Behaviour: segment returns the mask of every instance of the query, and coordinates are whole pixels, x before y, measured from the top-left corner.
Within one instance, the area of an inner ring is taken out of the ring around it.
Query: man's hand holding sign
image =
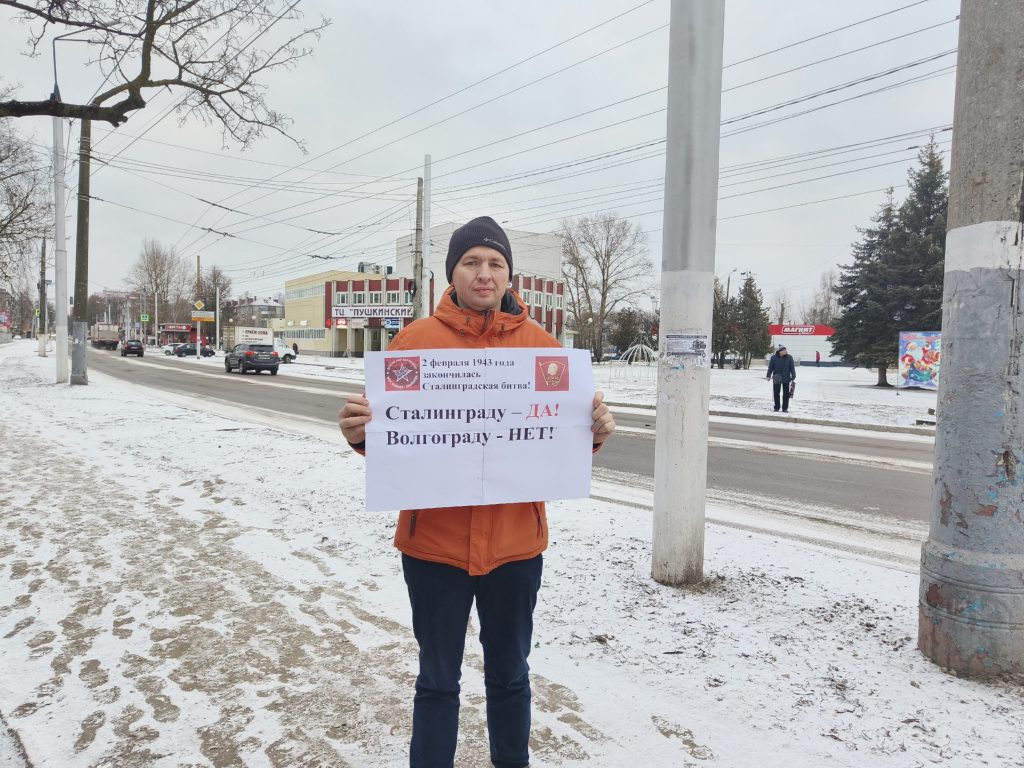
[[[548,539],[544,499],[588,497],[592,454],[614,432],[615,424],[600,392],[595,395],[588,351],[563,349],[529,314],[524,302],[510,289],[512,247],[504,231],[491,218],[479,217],[453,232],[445,268],[451,284],[431,317],[416,321],[398,333],[386,352],[370,353],[366,361],[367,397],[350,396],[339,414],[339,426],[350,445],[367,456],[367,509],[402,508],[395,534],[412,607],[412,625],[420,649],[409,766],[452,765],[458,730],[459,680],[469,612],[476,602],[484,652],[490,756],[495,765],[524,766],[529,762],[530,690],[527,659],[532,645],[532,621]]]

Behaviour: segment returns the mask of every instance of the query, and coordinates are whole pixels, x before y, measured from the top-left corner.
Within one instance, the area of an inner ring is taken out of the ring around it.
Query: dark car
[[[178,357],[196,357],[196,347],[195,343],[187,343],[179,346],[175,349],[173,354]],[[201,355],[204,357],[209,357],[214,355],[215,353],[211,347],[204,345],[201,350]]]
[[[144,344],[139,340],[132,339],[122,343],[121,348],[121,356],[136,355],[140,357],[144,356]]]
[[[256,371],[269,370],[272,375],[277,375],[280,361],[279,355],[271,344],[257,344],[243,343],[235,346],[225,354],[225,371],[229,373],[236,369],[242,374],[250,370]]]

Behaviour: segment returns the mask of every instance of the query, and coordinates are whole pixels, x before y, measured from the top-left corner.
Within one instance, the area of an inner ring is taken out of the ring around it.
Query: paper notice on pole
[[[689,333],[682,333],[676,334],[666,333],[666,355],[671,358],[682,358],[689,362],[697,367],[706,367],[708,358],[708,336],[703,334]]]
[[[366,436],[366,503],[368,511],[477,505],[587,497],[590,492],[592,445],[592,405],[594,390],[589,350],[533,349],[427,350],[366,353],[366,395],[374,412]]]

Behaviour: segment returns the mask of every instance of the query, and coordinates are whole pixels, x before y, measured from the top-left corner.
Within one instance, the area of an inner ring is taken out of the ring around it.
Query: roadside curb
[[[762,414],[746,412],[737,412],[717,410],[709,410],[709,416],[757,420],[789,423],[801,425],[809,425],[833,427],[867,431],[909,434],[933,437],[935,434],[935,427],[887,425],[798,417],[788,415],[782,416],[775,414]],[[609,407],[635,408],[642,408],[655,411],[657,406],[628,403],[605,401]]]

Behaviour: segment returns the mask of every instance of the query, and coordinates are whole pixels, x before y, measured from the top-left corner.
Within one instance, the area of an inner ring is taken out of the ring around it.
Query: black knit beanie
[[[491,218],[485,216],[473,219],[454,231],[449,242],[446,264],[446,275],[449,283],[452,282],[453,270],[466,251],[475,246],[484,246],[492,248],[503,254],[508,264],[510,279],[513,271],[512,251],[510,243],[506,234],[499,224]]]

